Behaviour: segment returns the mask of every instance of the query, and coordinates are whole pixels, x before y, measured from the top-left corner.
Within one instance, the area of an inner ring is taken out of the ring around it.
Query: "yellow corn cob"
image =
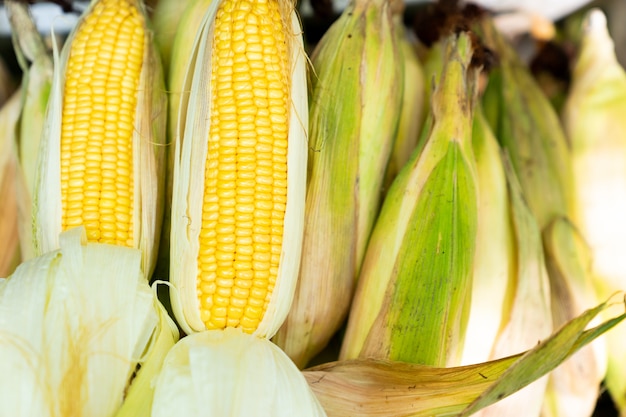
[[[181,96],[180,113],[186,115],[182,140],[176,142],[173,188],[170,277],[173,310],[180,325],[186,332],[237,327],[247,332],[270,337],[282,322],[291,303],[301,249],[306,163],[306,138],[307,117],[305,59],[300,26],[290,2],[272,0],[226,0],[212,3],[201,26],[187,75],[191,88],[189,97]]]
[[[163,174],[158,171],[163,164],[163,145],[166,110],[162,75],[142,5],[138,0],[94,0],[83,16],[55,64],[55,73],[42,144],[42,152],[35,199],[36,242],[39,251],[45,252],[57,247],[56,240],[60,231],[84,224],[90,241],[140,248],[144,254],[143,268],[149,276],[153,268],[158,244],[162,205]]]

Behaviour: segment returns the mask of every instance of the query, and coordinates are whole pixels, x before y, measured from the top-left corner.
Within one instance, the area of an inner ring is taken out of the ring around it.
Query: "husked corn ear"
[[[308,385],[303,375],[284,352],[269,340],[251,335],[234,328],[227,328],[222,331],[208,331],[192,334],[180,340],[167,355],[163,369],[155,382],[153,417],[167,417],[175,415],[183,415],[188,417],[217,416],[246,417],[251,416],[298,417],[324,417],[326,414]],[[206,378],[210,375],[219,375],[219,378]]]
[[[161,219],[164,178],[163,174],[166,109],[162,74],[143,6],[138,0],[94,0],[65,44],[60,57],[55,56],[55,75],[42,142],[41,159],[35,198],[36,244],[41,253],[57,247],[56,240],[60,231],[83,225],[90,241],[140,248],[143,253],[143,268],[150,277],[156,257]]]
[[[617,60],[615,53],[615,45],[609,34],[605,15],[598,9],[592,9],[586,16],[583,26],[581,42],[573,71],[572,82],[562,113],[562,119],[570,143],[574,178],[575,222],[589,247],[594,285],[600,297],[607,297],[617,291],[623,291],[626,287],[626,259],[623,255],[623,249],[626,245],[626,222],[623,217],[626,207],[626,100],[626,73]],[[608,354],[608,366],[605,378],[606,386],[621,415],[626,415],[626,376],[623,371],[626,367],[626,357],[623,353],[626,330],[621,325],[606,335]]]
[[[340,355],[341,359],[372,357],[438,366],[448,366],[459,363],[462,352],[472,284],[472,270],[477,224],[477,200],[476,169],[471,140],[478,68],[470,64],[474,49],[467,33],[457,35],[450,35],[442,45],[445,49],[442,70],[432,97],[428,139],[423,150],[414,153],[394,182],[386,197],[369,242],[354,298]]]
[[[260,336],[271,337],[283,321],[292,300],[300,257],[303,224],[306,163],[307,106],[305,57],[300,26],[292,4],[282,0],[225,0],[212,3],[204,17],[187,70],[191,94],[181,96],[179,123],[184,123],[182,140],[176,142],[173,188],[170,276],[173,311],[181,327],[187,332],[235,327]]]
[[[394,28],[393,7],[388,0],[353,0],[325,34],[312,54],[311,95],[309,154],[309,173],[307,178],[306,213],[302,261],[294,303],[284,324],[273,340],[301,367],[323,349],[345,320],[366,244],[379,208],[385,167],[388,162],[400,113],[403,63],[399,58],[398,33]]]

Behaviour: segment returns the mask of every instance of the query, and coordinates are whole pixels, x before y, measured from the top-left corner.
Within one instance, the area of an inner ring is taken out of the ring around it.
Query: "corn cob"
[[[616,60],[614,43],[607,29],[606,17],[600,10],[595,9],[586,14],[579,51],[573,71],[572,83],[562,114],[563,123],[571,146],[576,205],[574,219],[591,251],[594,282],[600,296],[609,296],[612,292],[626,289],[626,262],[622,252],[625,243],[626,229],[623,214],[626,209],[626,124],[624,120],[626,109],[626,73]],[[606,335],[608,350],[608,368],[606,376],[607,387],[617,407],[622,415],[626,414],[626,379],[623,372],[626,367],[626,358],[623,354],[623,341],[626,334],[624,328],[620,327]]]
[[[354,0],[321,39],[311,57],[314,70],[311,76],[309,163],[302,263],[294,303],[285,323],[273,340],[301,367],[326,346],[331,337],[344,322],[365,248],[378,208],[384,172],[392,147],[400,110],[402,96],[400,91],[403,69],[399,58],[397,33],[393,26],[392,6],[388,0]]]
[[[551,288],[553,325],[558,327],[597,303],[597,296],[592,286],[590,273],[583,263],[586,256],[571,257],[568,252],[578,238],[574,227],[566,227],[556,236],[545,236],[551,233],[549,229],[560,222],[570,223],[573,213],[573,189],[571,161],[563,129],[554,110],[514,50],[494,28],[487,16],[482,21],[480,30],[486,43],[499,57],[499,66],[490,73],[489,83],[483,97],[485,112],[502,146],[510,156],[511,161],[529,206],[536,218],[543,235],[543,243],[547,265],[557,262],[559,267],[548,267]],[[588,347],[577,357],[586,356],[584,363],[575,358],[562,366],[575,374],[596,375],[578,382],[588,384],[585,390],[572,386],[568,395],[563,389],[558,395],[564,400],[551,402],[565,407],[572,397],[587,404],[576,409],[584,416],[594,406],[599,390],[599,381],[604,373],[606,359],[598,340],[594,345]],[[567,379],[560,382],[555,380],[547,387],[549,397],[554,386],[568,387]],[[560,378],[568,372],[552,374],[551,379]],[[560,287],[565,294],[558,296],[554,286]],[[580,254],[584,249],[578,246],[576,253]],[[562,270],[569,272],[562,276]],[[557,415],[567,411],[559,410]],[[550,249],[546,244],[555,245]],[[572,302],[562,302],[563,298]]]
[[[489,359],[498,334],[505,322],[512,295],[511,290],[514,279],[514,268],[515,262],[511,210],[507,188],[506,177],[497,140],[484,117],[481,107],[477,105],[474,117],[472,136],[472,147],[476,160],[478,188],[478,221],[476,241],[476,250],[473,268],[473,279],[470,310],[461,364],[483,363]]]
[[[307,383],[303,375],[281,349],[267,339],[255,337],[232,327],[221,331],[208,331],[192,334],[180,340],[168,354],[156,384],[152,417],[162,417],[175,415],[194,416],[224,416],[321,417],[326,415]],[[219,375],[219,378],[206,378],[211,375]]]
[[[14,94],[9,99],[0,109],[0,127],[3,131],[0,135],[0,242],[2,246],[0,253],[0,277],[5,277],[12,273],[21,260],[18,232],[18,188],[24,184],[19,181],[21,175],[16,148],[16,131],[21,107],[20,92]]]
[[[93,0],[64,46],[60,56],[55,54],[55,72],[40,150],[41,154],[34,201],[35,241],[39,254],[57,248],[60,231],[81,225],[85,226],[89,241],[117,244],[141,249],[143,254],[142,264],[147,277],[151,275],[155,263],[161,219],[164,180],[160,172],[164,164],[163,144],[165,133],[166,99],[160,67],[142,4],[136,0]]]
[[[192,54],[196,58],[187,66],[190,95],[181,101],[179,122],[185,124],[182,139],[176,142],[173,188],[170,277],[172,309],[179,324],[186,333],[235,327],[262,337],[271,337],[283,321],[292,300],[301,249],[306,163],[307,104],[305,59],[300,26],[291,3],[284,1],[226,0],[212,3],[204,17]]]
[[[112,416],[120,409],[131,381],[146,378],[144,369],[158,370],[166,352],[171,348],[178,336],[177,328],[163,313],[141,270],[141,252],[136,249],[110,245],[87,243],[84,227],[79,227],[63,233],[59,238],[60,248],[24,263],[6,280],[0,280],[0,303],[3,313],[0,328],[3,342],[0,346],[0,415],[23,416]],[[146,409],[135,409],[131,415],[149,415],[153,390],[148,384],[142,394]],[[151,340],[166,338],[170,343],[161,344],[157,353]],[[150,362],[143,360],[144,353]]]
[[[442,44],[445,48],[442,72],[431,102],[432,127],[424,149],[414,154],[392,185],[386,197],[368,246],[349,318],[340,358],[373,357],[439,366],[451,365],[460,362],[468,313],[472,282],[471,274],[476,234],[477,212],[476,168],[471,146],[473,110],[478,69],[470,65],[473,49],[468,34],[463,33],[452,35]]]

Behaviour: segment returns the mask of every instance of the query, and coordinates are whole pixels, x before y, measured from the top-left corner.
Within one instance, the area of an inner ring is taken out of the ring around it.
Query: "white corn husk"
[[[112,416],[120,407],[138,364],[150,368],[144,359],[150,356],[157,330],[170,335],[170,348],[179,334],[171,321],[164,315],[141,270],[141,253],[135,249],[104,244],[86,243],[84,228],[74,228],[59,237],[60,248],[24,263],[7,279],[0,283],[0,355],[3,359],[0,363],[0,415],[49,417],[68,416]],[[162,361],[167,349],[161,349],[159,358],[152,357],[151,363]],[[143,370],[139,370],[136,378],[140,378]],[[135,415],[142,415],[137,409]]]
[[[300,417],[321,417],[326,415],[301,372],[283,351],[269,340],[244,333],[238,329],[228,327],[224,330],[210,330],[190,335],[180,340],[171,350],[165,360],[162,371],[156,383],[152,417],[167,417],[175,415],[183,415],[189,417],[215,416]]]

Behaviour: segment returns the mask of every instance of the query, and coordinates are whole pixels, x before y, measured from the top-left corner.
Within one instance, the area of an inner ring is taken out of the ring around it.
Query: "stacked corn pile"
[[[352,0],[315,46],[309,45],[292,0],[162,0],[148,6],[140,0],[92,0],[67,39],[52,38],[50,47],[40,38],[25,3],[6,1],[22,73],[19,88],[0,108],[4,134],[0,143],[1,220],[0,305],[0,416],[472,416],[591,416],[604,383],[625,416],[626,359],[620,349],[625,315],[619,298],[626,285],[620,250],[625,234],[621,213],[626,200],[626,126],[619,110],[626,104],[626,74],[616,61],[603,13],[596,9],[586,14],[563,104],[557,108],[487,10],[441,2],[428,10],[431,26],[410,29],[403,24],[404,4],[398,0]]]

